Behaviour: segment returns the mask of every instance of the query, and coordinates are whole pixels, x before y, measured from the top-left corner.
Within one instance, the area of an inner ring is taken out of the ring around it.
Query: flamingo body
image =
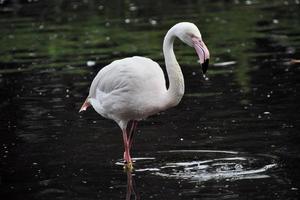
[[[157,63],[148,58],[135,56],[135,57],[126,58],[119,60],[113,62],[99,71],[97,75],[94,79],[91,85],[88,98],[89,98],[92,106],[103,117],[111,119],[117,122],[122,129],[129,120],[140,120],[158,112],[165,106],[160,103],[164,101],[165,93],[167,92],[164,75],[162,70]]]

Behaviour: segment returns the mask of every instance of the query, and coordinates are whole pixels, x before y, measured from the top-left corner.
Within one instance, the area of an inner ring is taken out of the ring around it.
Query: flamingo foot
[[[134,169],[132,161],[128,162],[124,163],[124,164],[123,168],[125,172],[132,172]]]

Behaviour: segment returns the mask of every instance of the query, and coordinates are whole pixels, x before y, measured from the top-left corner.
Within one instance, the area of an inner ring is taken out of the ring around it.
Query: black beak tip
[[[204,63],[202,65],[202,69],[204,75],[207,71],[209,64],[209,59],[206,59]]]

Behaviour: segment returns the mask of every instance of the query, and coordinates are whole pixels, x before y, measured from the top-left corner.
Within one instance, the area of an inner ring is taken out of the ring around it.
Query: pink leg
[[[129,143],[126,130],[124,130],[123,133],[123,139],[125,152],[124,153],[124,160],[126,163],[130,163],[132,162],[131,158],[130,153]]]
[[[133,142],[133,137],[137,127],[137,121],[132,121],[132,123],[130,131],[129,140],[128,138],[129,142],[128,140],[129,144],[129,149],[131,149]]]

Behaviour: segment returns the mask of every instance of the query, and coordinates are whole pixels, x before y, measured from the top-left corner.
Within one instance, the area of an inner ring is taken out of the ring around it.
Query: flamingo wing
[[[134,56],[136,57],[127,58],[115,61],[110,64],[99,71],[97,75],[94,79],[91,85],[89,95],[90,101],[95,110],[104,117],[112,119],[116,121],[138,119],[144,118],[157,111],[161,99],[160,99],[167,90],[166,87],[164,75],[162,70],[157,63],[148,58],[140,57]]]

